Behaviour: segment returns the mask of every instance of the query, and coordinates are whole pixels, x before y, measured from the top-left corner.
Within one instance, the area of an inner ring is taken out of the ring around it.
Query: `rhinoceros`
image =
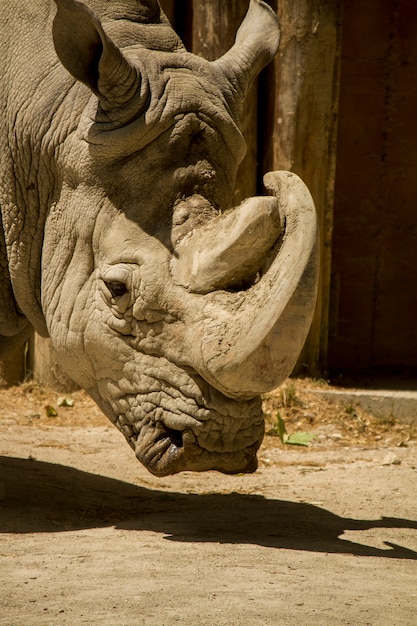
[[[315,304],[317,277],[317,221],[313,201],[304,183],[291,172],[270,172],[263,178],[267,195],[249,198],[232,207],[236,173],[246,149],[239,123],[246,91],[277,51],[279,36],[277,16],[263,0],[252,0],[231,49],[212,63],[187,52],[156,0],[89,0],[88,6],[79,0],[1,0],[0,133],[1,164],[0,168],[1,244],[0,339],[2,352],[25,339],[33,328],[43,337],[50,337],[62,369],[87,392],[125,436],[140,461],[155,475],[163,476],[185,470],[216,470],[227,473],[254,472],[264,431],[261,394],[277,387],[292,371],[307,335]]]

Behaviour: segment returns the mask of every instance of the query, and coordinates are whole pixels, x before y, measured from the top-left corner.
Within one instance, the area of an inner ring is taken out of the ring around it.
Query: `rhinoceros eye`
[[[111,294],[113,298],[119,297],[124,295],[128,290],[126,285],[124,282],[114,281],[106,281],[105,283]]]

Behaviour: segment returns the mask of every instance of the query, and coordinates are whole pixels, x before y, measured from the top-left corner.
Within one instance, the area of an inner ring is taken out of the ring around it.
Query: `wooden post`
[[[39,336],[35,332],[30,344],[30,363],[34,379],[41,384],[50,388],[63,392],[72,392],[80,387],[66,375],[58,364],[54,349],[51,344],[50,340]]]
[[[7,387],[18,384],[24,381],[27,374],[27,354],[28,348],[26,343],[22,345],[18,345],[11,350],[4,359],[0,361],[0,387]]]
[[[297,0],[297,2],[279,2],[278,13],[281,29],[281,42],[277,57],[266,75],[266,83],[269,87],[267,109],[268,118],[264,129],[265,139],[263,170],[280,169],[294,171],[304,180],[311,192],[318,211],[321,235],[321,271],[317,306],[311,330],[297,368],[300,373],[304,371],[311,375],[317,375],[326,370],[331,262],[331,246],[336,144],[336,127],[339,85],[342,0]]]

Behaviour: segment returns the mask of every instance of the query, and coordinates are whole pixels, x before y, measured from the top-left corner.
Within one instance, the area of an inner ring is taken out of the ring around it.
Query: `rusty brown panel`
[[[370,0],[365,5],[358,0],[351,0],[345,6],[338,147],[333,246],[333,269],[338,285],[337,322],[330,340],[329,359],[333,371],[359,369],[388,372],[393,369],[408,371],[417,369],[417,314],[416,261],[417,239],[416,214],[417,182],[417,136],[415,132],[415,104],[417,100],[417,56],[415,3],[409,0]]]

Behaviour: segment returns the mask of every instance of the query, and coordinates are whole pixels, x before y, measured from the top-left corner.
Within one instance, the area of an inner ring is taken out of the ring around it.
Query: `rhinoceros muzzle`
[[[136,456],[154,475],[161,476],[169,475],[183,471],[198,471],[215,470],[226,474],[247,473],[254,473],[258,467],[257,452],[262,442],[262,438],[250,446],[236,453],[210,453],[199,446],[195,436],[191,430],[177,431],[163,427],[157,434],[157,439],[154,445],[153,453],[150,458],[145,454],[137,451]]]
[[[215,470],[229,474],[254,472],[257,468],[257,453],[263,438],[263,424],[258,424],[258,439],[252,444],[241,449],[227,452],[208,450],[199,444],[198,437],[191,428],[180,430],[170,428],[161,421],[150,427],[149,432],[143,426],[134,447],[137,459],[143,463],[152,474],[159,476],[169,475],[183,471],[198,471]]]
[[[162,476],[186,470],[203,471],[212,469],[227,473],[253,472],[257,468],[256,453],[263,439],[264,425],[261,401],[259,397],[248,400],[237,400],[226,397],[193,372],[176,366],[167,360],[145,356],[148,374],[136,386],[127,380],[123,388],[109,381],[101,383],[96,399],[104,411],[124,435],[140,461],[155,475]]]

